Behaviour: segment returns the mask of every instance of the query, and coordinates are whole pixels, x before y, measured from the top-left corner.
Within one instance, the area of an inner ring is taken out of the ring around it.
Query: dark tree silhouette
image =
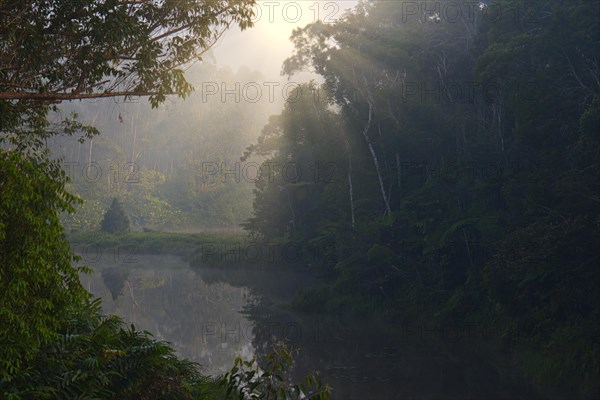
[[[105,214],[101,226],[101,230],[105,232],[114,233],[121,233],[129,231],[130,226],[128,218],[120,202],[117,198],[113,198],[112,203],[110,207]]]

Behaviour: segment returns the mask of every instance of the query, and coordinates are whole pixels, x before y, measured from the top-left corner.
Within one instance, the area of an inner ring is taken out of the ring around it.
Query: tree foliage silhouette
[[[112,202],[110,207],[105,214],[101,226],[101,230],[105,232],[114,233],[121,233],[128,232],[130,228],[129,220],[125,212],[121,203],[117,198],[113,198]]]

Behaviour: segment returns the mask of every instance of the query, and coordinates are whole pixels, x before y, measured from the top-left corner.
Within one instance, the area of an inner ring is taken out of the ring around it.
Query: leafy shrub
[[[14,399],[32,398],[41,399],[70,399],[74,398],[117,399],[193,399],[211,380],[199,374],[196,363],[177,359],[172,348],[165,342],[154,340],[149,333],[135,330],[134,326],[126,328],[119,317],[101,315],[99,299],[73,310],[67,323],[61,330],[59,338],[39,351],[29,367],[10,382],[4,381],[0,386],[3,398]]]
[[[222,378],[220,385],[226,388],[226,393],[228,397],[253,400],[262,399],[285,399],[294,400],[298,399],[325,400],[330,397],[331,389],[320,381],[316,372],[305,377],[303,383],[295,384],[290,382],[286,375],[293,364],[293,353],[284,343],[280,342],[274,345],[272,351],[266,356],[264,369],[261,369],[255,360],[243,361],[240,357],[236,358],[234,367]]]
[[[12,400],[25,399],[108,399],[132,400],[175,399],[179,400],[198,399],[238,399],[241,394],[248,399],[306,399],[326,400],[331,390],[322,384],[315,373],[307,377],[302,384],[294,384],[288,378],[288,372],[293,362],[292,352],[280,343],[267,355],[264,363],[266,367],[261,370],[255,360],[245,362],[238,358],[233,368],[223,376],[214,378],[201,374],[199,364],[177,358],[171,346],[167,342],[155,340],[149,332],[140,332],[132,325],[127,328],[119,317],[102,315],[100,300],[96,299],[71,310],[57,339],[38,351],[28,367],[9,380],[0,380],[0,397]]]

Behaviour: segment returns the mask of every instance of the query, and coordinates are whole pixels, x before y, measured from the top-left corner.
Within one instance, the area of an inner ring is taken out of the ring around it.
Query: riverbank
[[[119,260],[126,262],[128,258],[141,254],[190,256],[199,248],[210,245],[220,245],[225,244],[232,245],[245,242],[246,238],[245,233],[228,232],[224,233],[218,232],[194,233],[150,232],[130,232],[122,234],[114,234],[97,231],[93,232],[79,232],[67,234],[67,238],[75,252],[82,255],[86,258],[103,257],[115,257]]]

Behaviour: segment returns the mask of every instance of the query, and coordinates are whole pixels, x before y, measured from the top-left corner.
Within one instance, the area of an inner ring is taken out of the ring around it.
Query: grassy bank
[[[100,251],[118,253],[124,258],[129,254],[152,254],[189,256],[195,251],[203,246],[210,245],[233,244],[245,241],[245,234],[241,233],[180,233],[158,232],[131,232],[123,234],[112,234],[104,232],[77,232],[68,235],[68,239],[76,253]]]

